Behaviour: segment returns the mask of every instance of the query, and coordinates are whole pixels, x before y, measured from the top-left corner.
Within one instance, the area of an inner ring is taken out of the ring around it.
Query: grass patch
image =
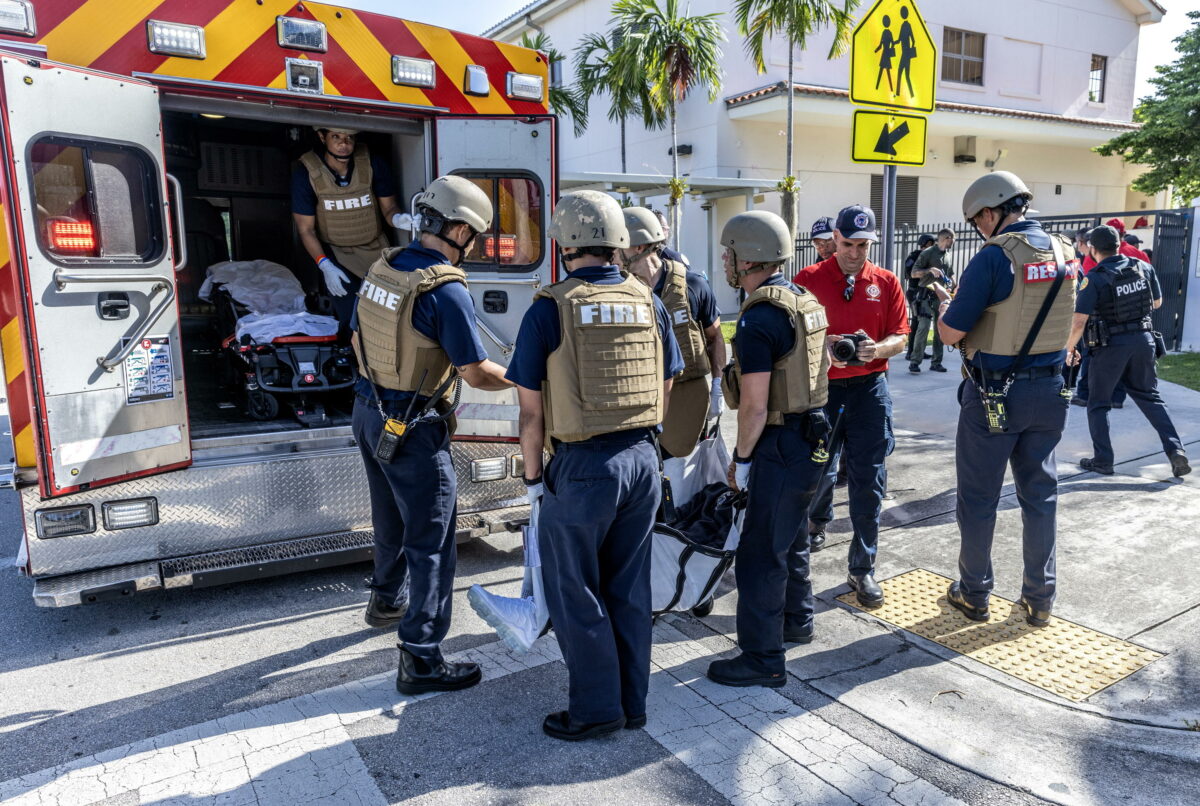
[[[729,343],[732,339],[736,330],[736,321],[732,322],[723,322],[720,325],[725,342]]]
[[[1157,364],[1157,373],[1159,378],[1182,385],[1194,390],[1200,391],[1200,353],[1189,352],[1185,353],[1170,353],[1159,360]]]

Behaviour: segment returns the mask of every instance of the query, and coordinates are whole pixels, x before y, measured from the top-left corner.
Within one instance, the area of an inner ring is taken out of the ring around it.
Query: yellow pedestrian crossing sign
[[[938,55],[933,40],[918,9],[912,0],[878,0],[853,31],[851,42],[850,98],[853,103],[927,112],[932,112],[935,105],[935,86]]]
[[[876,163],[898,165],[924,165],[926,157],[927,118],[923,116],[868,110],[854,110],[852,160],[858,163]]]

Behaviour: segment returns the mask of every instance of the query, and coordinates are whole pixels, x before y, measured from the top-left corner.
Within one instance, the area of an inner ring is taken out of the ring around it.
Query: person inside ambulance
[[[714,294],[705,276],[688,270],[684,264],[663,256],[666,234],[652,210],[642,207],[631,207],[624,210],[624,219],[630,238],[630,248],[619,250],[621,262],[625,270],[648,285],[665,305],[684,358],[684,371],[673,379],[671,412],[664,422],[660,441],[668,478],[682,478],[685,458],[690,455],[704,434],[707,421],[720,415],[724,407],[721,386],[721,371],[726,362],[726,351]]]
[[[397,204],[394,180],[386,162],[370,153],[365,145],[357,142],[357,131],[343,128],[314,127],[321,148],[304,153],[293,173],[291,191],[293,217],[302,245],[320,271],[325,288],[332,299],[336,318],[343,329],[348,328],[355,298],[363,278],[382,250],[390,245],[379,216],[399,229],[407,223]]]
[[[445,398],[456,374],[477,390],[499,390],[511,387],[502,367],[489,360],[476,331],[474,308],[460,264],[476,236],[490,227],[493,214],[491,200],[473,182],[457,176],[443,176],[432,182],[415,204],[421,217],[419,240],[407,247],[387,249],[365,274],[352,318],[353,343],[360,365],[351,429],[363,456],[370,494],[375,543],[374,570],[365,620],[371,627],[397,627],[401,647],[396,689],[409,695],[466,688],[481,680],[477,664],[445,662],[439,649],[450,624],[455,565],[457,479],[450,452],[451,414]]]
[[[610,196],[596,191],[579,191],[562,196],[554,210],[549,233],[557,243],[568,277],[538,291],[521,324],[507,377],[517,384],[520,408],[520,439],[530,503],[540,499],[538,538],[547,608],[569,674],[569,707],[544,718],[543,731],[553,738],[574,741],[645,725],[652,623],[650,546],[661,490],[654,434],[666,411],[672,380],[684,366],[665,307],[645,284],[621,272],[614,262],[617,250],[630,245],[620,205]],[[543,449],[552,453],[543,479]]]

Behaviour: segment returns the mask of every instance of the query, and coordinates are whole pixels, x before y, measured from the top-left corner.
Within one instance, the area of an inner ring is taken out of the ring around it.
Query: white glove
[[[535,484],[527,484],[526,489],[528,503],[532,506],[540,501],[544,494],[544,483],[539,479]]]
[[[322,273],[327,290],[334,297],[341,297],[347,294],[346,286],[349,282],[349,277],[329,258],[325,257],[318,263],[318,267]]]
[[[708,419],[717,418],[724,412],[726,408],[722,390],[722,380],[720,376],[712,377],[711,385],[710,400],[710,407],[708,413]]]
[[[738,490],[745,491],[748,487],[748,483],[752,462],[735,462],[735,480]]]
[[[397,229],[406,229],[414,232],[421,227],[421,218],[420,214],[397,213],[392,216],[391,221],[392,226]]]

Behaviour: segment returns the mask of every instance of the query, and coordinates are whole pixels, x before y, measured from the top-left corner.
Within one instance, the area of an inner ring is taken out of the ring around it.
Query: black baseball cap
[[[1088,236],[1088,241],[1092,247],[1103,252],[1114,252],[1119,248],[1120,240],[1119,234],[1115,228],[1106,224],[1098,226],[1092,229]]]
[[[918,247],[923,247],[929,244],[936,242],[937,238],[932,234],[928,233],[924,233],[919,236],[917,243],[918,243]]]
[[[1131,233],[1124,236],[1124,241],[1128,244],[1135,246],[1139,246],[1143,241],[1136,235]]]
[[[814,222],[811,229],[810,239],[833,239],[834,222],[831,217],[821,217]]]
[[[866,239],[872,241],[878,241],[878,235],[876,231],[876,219],[874,211],[870,208],[862,205],[851,205],[841,210],[837,216],[836,229],[844,238],[852,240],[857,239]]]

